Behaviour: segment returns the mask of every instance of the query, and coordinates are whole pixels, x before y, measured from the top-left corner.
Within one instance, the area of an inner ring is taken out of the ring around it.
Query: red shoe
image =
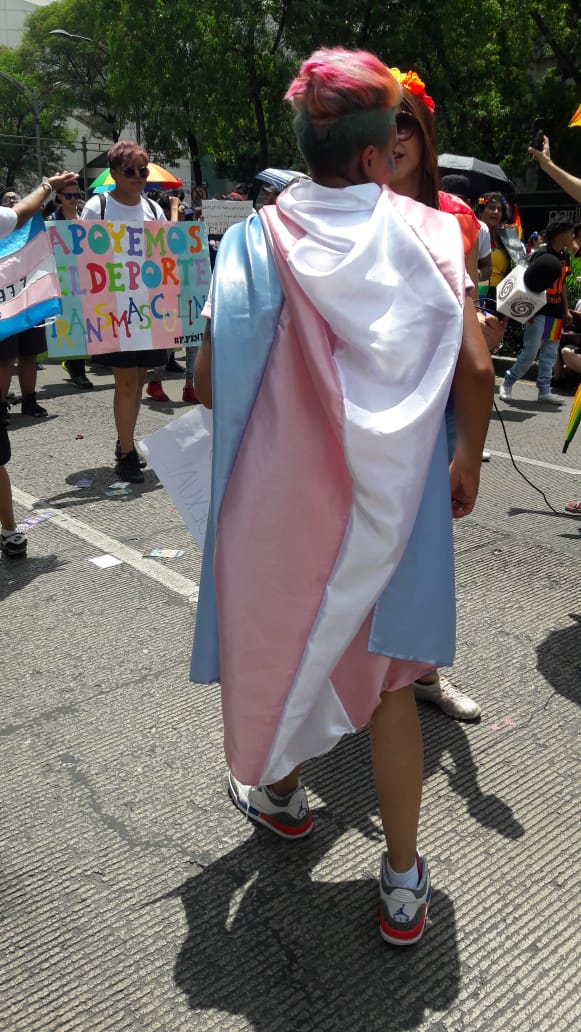
[[[194,387],[190,386],[184,386],[182,394],[182,401],[193,405],[201,403],[195,392]]]
[[[159,381],[150,381],[146,387],[146,394],[157,402],[169,402],[169,398],[163,389],[162,383]]]

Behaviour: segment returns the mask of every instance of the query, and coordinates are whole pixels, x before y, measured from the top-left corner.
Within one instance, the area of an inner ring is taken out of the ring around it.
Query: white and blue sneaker
[[[387,869],[387,853],[383,852],[379,879],[380,895],[380,934],[385,941],[398,946],[412,946],[420,940],[424,931],[428,909],[431,897],[431,884],[427,861],[416,853],[416,860],[418,871],[418,884],[416,889],[412,889],[394,886],[389,883]]]
[[[286,839],[296,839],[304,837],[311,832],[313,821],[305,791],[300,779],[296,791],[283,799],[274,796],[267,787],[245,785],[241,783],[229,771],[228,791],[233,803],[252,820],[267,827],[276,834]]]

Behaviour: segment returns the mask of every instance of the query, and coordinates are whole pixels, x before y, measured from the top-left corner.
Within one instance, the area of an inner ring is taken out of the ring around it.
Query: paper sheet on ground
[[[212,412],[199,405],[140,442],[139,447],[159,478],[183,519],[198,547],[203,548],[210,501],[212,446]]]

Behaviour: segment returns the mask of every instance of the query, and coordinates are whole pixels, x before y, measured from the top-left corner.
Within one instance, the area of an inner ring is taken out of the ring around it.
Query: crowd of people
[[[387,67],[370,53],[334,48],[311,54],[288,89],[297,140],[310,174],[295,176],[286,190],[259,179],[251,219],[230,229],[218,247],[201,348],[187,351],[184,400],[211,408],[220,448],[214,451],[211,512],[206,536],[192,664],[192,681],[221,684],[230,797],[241,812],[286,840],[308,836],[314,824],[300,770],[306,759],[328,751],[344,733],[369,727],[374,778],[385,838],[379,871],[380,935],[392,945],[413,945],[423,936],[431,894],[429,866],[417,843],[422,784],[422,741],[415,698],[431,702],[456,719],[477,719],[481,708],[438,672],[453,661],[455,630],[452,522],[473,512],[495,383],[491,357],[507,326],[494,312],[495,291],[514,261],[505,232],[512,218],[500,193],[471,197],[467,177],[438,178],[435,103],[417,73]],[[127,222],[188,219],[183,197],[144,194],[150,157],[139,144],[120,140],[108,152],[114,190],[83,202],[74,173],[51,177],[24,199],[7,190],[0,201],[0,236],[17,229],[55,193],[54,218]],[[92,359],[113,369],[114,464],[120,480],[140,483],[144,464],[134,445],[143,387],[154,400],[164,397],[161,377],[174,355],[146,350],[103,354]],[[563,218],[548,224],[545,247],[561,261],[561,274],[537,317],[526,328],[523,352],[506,375],[500,397],[510,402],[512,387],[540,352],[538,400],[553,403],[549,382],[558,344],[556,325],[569,319],[564,281],[578,228]],[[33,330],[0,344],[0,388],[4,418],[13,363],[18,362],[23,414],[45,416],[36,399],[36,360],[45,349],[44,333]],[[16,527],[6,466],[11,451],[4,419],[0,424],[0,509],[2,550],[10,557],[26,554],[26,538]],[[91,389],[83,359],[66,367],[77,386]],[[556,176],[547,141],[534,157]],[[241,183],[228,198],[246,200],[250,191]],[[581,355],[562,357],[581,372]],[[539,235],[528,242],[535,262]]]

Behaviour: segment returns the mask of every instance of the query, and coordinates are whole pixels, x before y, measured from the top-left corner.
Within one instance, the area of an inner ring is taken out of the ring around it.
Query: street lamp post
[[[96,46],[108,55],[110,51],[107,46],[99,41],[92,38],[70,33],[63,29],[50,30],[49,34],[52,35],[75,40],[81,40],[92,44]]]
[[[63,38],[82,41],[89,43],[97,47],[104,53],[109,55],[110,51],[109,47],[101,42],[91,37],[87,37],[82,35],[71,33],[63,29],[58,28],[49,31],[49,34]],[[135,120],[137,142],[141,144],[141,112],[139,108],[136,113]]]
[[[39,179],[42,179],[41,141],[40,132],[40,124],[39,117],[40,111],[38,95],[35,91],[30,89],[17,79],[3,71],[0,71],[1,76],[19,88],[28,97],[34,116],[37,159],[38,171]]]

